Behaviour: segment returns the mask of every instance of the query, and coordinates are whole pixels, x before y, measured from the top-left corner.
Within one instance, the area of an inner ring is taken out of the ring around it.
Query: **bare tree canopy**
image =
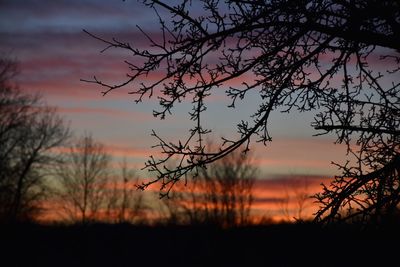
[[[71,221],[76,222],[87,223],[93,220],[99,219],[99,211],[104,208],[104,202],[107,190],[107,183],[109,179],[109,166],[111,158],[106,152],[103,144],[95,141],[91,135],[87,134],[77,140],[70,148],[69,152],[64,159],[64,163],[58,166],[57,176],[60,183],[59,201],[65,214]]]
[[[252,223],[251,218],[251,207],[254,199],[253,192],[253,187],[257,173],[257,168],[253,165],[252,159],[249,154],[243,155],[239,151],[235,151],[220,161],[210,164],[206,169],[202,169],[201,172],[188,183],[182,181],[175,185],[175,190],[171,194],[170,198],[164,198],[164,202],[168,209],[171,223],[181,223],[193,225],[202,224],[208,224],[219,225],[224,227],[243,226]]]
[[[141,187],[146,188],[150,183],[161,182],[161,190],[166,194],[179,179],[188,173],[226,156],[244,145],[248,150],[251,140],[267,144],[271,139],[268,131],[271,113],[276,110],[291,111],[316,111],[317,115],[312,126],[319,134],[337,134],[337,143],[345,143],[353,159],[344,165],[338,165],[344,171],[317,197],[322,206],[315,219],[323,221],[360,217],[364,219],[378,218],[397,209],[400,200],[399,167],[400,98],[399,93],[400,47],[400,5],[399,1],[377,0],[332,0],[320,1],[312,0],[292,1],[286,0],[264,1],[217,0],[181,1],[174,6],[166,1],[145,0],[144,4],[155,11],[159,21],[161,34],[153,35],[137,27],[150,46],[141,49],[139,45],[115,38],[110,40],[87,33],[106,44],[105,49],[120,49],[128,51],[132,56],[125,61],[128,70],[127,79],[116,84],[110,84],[95,77],[88,81],[104,86],[104,95],[125,86],[134,87],[131,93],[139,103],[146,97],[157,95],[161,107],[153,113],[162,119],[169,114],[176,104],[187,99],[194,105],[190,115],[195,124],[187,137],[183,137],[176,143],[171,143],[153,132],[165,157],[160,159],[151,157],[146,165],[147,169],[155,173],[157,178]],[[210,130],[203,127],[202,115],[206,108],[207,99],[220,87],[227,88],[226,96],[232,100],[229,107],[235,108],[237,103],[252,93],[258,94],[261,103],[247,121],[242,121],[237,125],[238,139],[223,139],[215,150],[207,150],[203,140]],[[178,158],[176,168],[167,168],[167,163]],[[243,82],[238,87],[233,84],[239,78]],[[151,79],[145,77],[154,73],[159,74]]]
[[[145,202],[144,194],[141,192],[136,190],[136,186],[139,182],[139,177],[134,170],[129,168],[125,157],[120,166],[120,175],[113,177],[110,182],[112,183],[112,189],[107,191],[105,202],[107,209],[106,215],[109,222],[118,223],[143,223],[146,216],[145,210],[149,208],[148,207]]]
[[[62,145],[67,139],[69,135],[68,128],[53,108],[46,106],[40,96],[27,94],[20,91],[12,81],[17,73],[17,62],[7,58],[0,58],[0,221],[12,221],[31,220],[40,210],[40,203],[48,193],[48,187],[44,177],[49,174],[49,167],[58,160],[54,149]]]

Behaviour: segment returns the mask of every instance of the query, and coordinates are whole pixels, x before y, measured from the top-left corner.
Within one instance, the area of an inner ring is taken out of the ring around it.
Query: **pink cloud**
[[[137,147],[128,146],[124,146],[106,145],[105,148],[106,153],[107,153],[113,156],[120,157],[124,157],[143,158],[147,158],[150,154],[154,155],[158,155],[160,153],[154,153],[154,151],[150,151],[150,149],[146,149]],[[68,153],[70,152],[70,148],[68,147],[60,147],[55,150],[60,153]]]
[[[72,113],[84,115],[85,114],[98,114],[115,117],[121,118],[122,117],[130,117],[130,118],[134,117],[136,122],[137,121],[146,121],[154,117],[150,114],[138,112],[130,112],[121,110],[104,108],[99,108],[79,107],[60,107],[56,110],[61,113]]]

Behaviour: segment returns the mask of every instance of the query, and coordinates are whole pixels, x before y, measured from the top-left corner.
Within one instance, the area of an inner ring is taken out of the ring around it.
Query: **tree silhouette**
[[[103,144],[95,141],[91,135],[87,134],[78,139],[74,145],[70,147],[70,151],[66,156],[63,163],[58,166],[56,174],[58,178],[60,189],[58,193],[63,211],[71,221],[85,224],[91,221],[99,219],[99,210],[104,207],[104,198],[107,190],[106,186],[109,179],[109,169],[110,157],[106,152]]]
[[[241,152],[236,151],[225,157],[223,161],[214,163],[208,166],[207,169],[202,169],[198,176],[194,177],[189,184],[185,185],[185,180],[176,185],[175,190],[171,193],[169,198],[164,198],[164,202],[168,209],[171,222],[195,225],[200,224],[208,224],[219,225],[225,227],[230,227],[242,225],[247,225],[251,223],[251,218],[250,213],[253,200],[252,190],[257,172],[257,168],[251,164],[251,160],[248,153],[245,157]]]
[[[39,95],[32,95],[21,92],[13,81],[18,70],[16,61],[3,56],[0,60],[0,221],[6,221],[10,222],[32,220],[41,210],[41,202],[48,194],[49,189],[46,182],[46,177],[49,173],[49,167],[59,159],[54,149],[62,145],[69,137],[68,128],[60,117],[56,114],[56,110],[46,105]]]
[[[153,132],[165,157],[160,159],[151,157],[145,167],[157,175],[154,180],[141,186],[145,188],[153,183],[161,182],[161,193],[167,194],[176,182],[191,171],[199,172],[199,168],[225,157],[245,144],[247,152],[251,139],[267,145],[271,138],[268,131],[271,113],[276,110],[287,112],[294,111],[317,111],[313,125],[318,134],[336,134],[337,142],[346,144],[350,162],[337,165],[343,171],[317,198],[322,206],[315,219],[326,222],[361,216],[365,219],[377,218],[396,211],[400,200],[399,169],[399,128],[400,124],[399,85],[398,79],[400,67],[400,5],[398,1],[331,0],[323,1],[310,0],[294,1],[283,0],[269,1],[213,0],[193,1],[183,1],[175,5],[155,0],[144,0],[144,4],[155,11],[161,28],[159,34],[153,35],[137,27],[149,44],[148,48],[142,48],[125,40],[107,39],[87,33],[105,44],[105,50],[115,48],[127,51],[133,56],[125,61],[128,69],[127,79],[116,84],[109,84],[97,78],[85,81],[96,83],[104,87],[104,95],[127,85],[136,89],[130,93],[137,96],[136,102],[141,102],[146,97],[157,95],[161,109],[154,111],[154,115],[162,119],[169,114],[176,104],[186,99],[194,103],[190,116],[194,123],[189,135],[172,144]],[[206,108],[206,101],[219,87],[228,88],[225,95],[231,99],[231,108],[251,93],[258,94],[261,102],[247,121],[242,121],[237,125],[238,139],[221,139],[221,146],[209,151],[202,140],[211,131],[203,127],[202,115]],[[165,167],[170,160],[175,160],[179,157],[176,168]],[[160,74],[151,79],[145,79],[151,73]],[[238,79],[243,82],[240,86],[233,85]],[[350,209],[348,215],[342,212]],[[171,17],[165,18],[167,11]]]
[[[105,198],[105,202],[107,209],[106,220],[115,223],[122,223],[140,221],[144,219],[145,212],[144,211],[147,207],[145,203],[144,194],[136,190],[136,186],[139,182],[139,178],[134,170],[128,168],[126,160],[125,158],[121,165],[121,174],[110,181],[112,184],[112,189],[107,191]]]
[[[294,220],[299,221],[310,220],[304,214],[307,209],[310,205],[312,200],[312,195],[309,191],[309,181],[307,177],[301,178],[291,178],[290,181],[286,180],[282,181],[284,197],[282,199],[279,204],[281,210],[281,214],[286,221]],[[291,209],[290,204],[294,205]]]

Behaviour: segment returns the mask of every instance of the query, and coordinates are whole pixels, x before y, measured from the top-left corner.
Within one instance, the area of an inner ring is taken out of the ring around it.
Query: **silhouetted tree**
[[[3,56],[0,60],[0,221],[14,221],[32,220],[41,210],[41,203],[47,195],[49,189],[45,180],[49,172],[49,168],[58,158],[54,150],[65,142],[69,136],[68,128],[63,121],[57,114],[55,109],[47,106],[39,95],[32,95],[21,92],[13,81],[17,71],[17,62]]]
[[[70,147],[70,151],[66,155],[63,163],[58,166],[56,174],[59,182],[60,190],[58,192],[63,211],[68,218],[74,222],[86,223],[91,221],[100,219],[99,214],[100,210],[104,207],[104,198],[108,189],[107,187],[109,179],[109,165],[111,158],[106,152],[103,144],[94,140],[91,135],[87,134],[79,138],[74,145]]]
[[[312,195],[309,191],[309,182],[307,178],[289,178],[290,180],[283,181],[283,190],[284,196],[280,202],[281,212],[285,220],[289,221],[293,219],[299,221],[310,218],[304,217],[304,213],[310,205],[312,200]]]
[[[349,218],[341,210],[351,210],[350,216],[362,215],[366,218],[376,218],[397,211],[400,199],[399,170],[399,146],[400,106],[398,77],[400,69],[400,1],[382,0],[330,0],[324,1],[310,0],[292,1],[286,0],[264,1],[219,0],[183,1],[175,5],[159,0],[143,0],[145,5],[155,10],[161,27],[160,34],[152,35],[139,28],[150,44],[147,48],[114,38],[109,40],[88,33],[106,44],[105,50],[112,48],[124,49],[133,56],[125,61],[129,70],[126,80],[116,84],[109,84],[96,78],[88,81],[105,87],[103,95],[128,85],[135,88],[131,93],[137,96],[137,103],[147,96],[158,95],[161,110],[154,111],[154,115],[163,119],[178,102],[188,99],[194,104],[190,116],[195,123],[188,136],[172,144],[153,132],[165,157],[160,159],[151,157],[145,166],[157,175],[156,179],[142,185],[142,189],[155,182],[161,182],[161,190],[165,195],[181,177],[210,163],[225,157],[243,145],[248,149],[251,139],[267,144],[271,139],[268,132],[271,113],[275,110],[289,112],[293,110],[318,112],[312,125],[320,134],[337,134],[337,142],[346,144],[350,158],[347,164],[337,165],[344,171],[317,198],[321,204],[321,209],[316,215],[316,220],[326,222]],[[229,107],[235,108],[237,102],[245,98],[251,93],[258,94],[260,101],[248,121],[241,121],[238,125],[239,138],[234,139],[223,139],[220,147],[214,150],[207,150],[202,140],[210,131],[203,126],[201,114],[206,110],[206,101],[219,87],[228,88],[225,93],[232,101]],[[179,159],[175,168],[166,168],[167,161]],[[156,72],[160,75],[146,80],[147,75]],[[235,86],[233,81],[242,81],[241,86]],[[164,19],[166,12],[170,12],[171,18]]]
[[[134,170],[128,168],[126,160],[125,158],[121,165],[121,174],[113,179],[112,184],[112,189],[109,189],[105,199],[107,207],[107,216],[106,220],[117,223],[132,222],[143,220],[145,216],[145,211],[146,207],[143,192],[137,191],[136,185],[139,184],[139,176],[137,176]]]
[[[222,161],[212,164],[206,169],[202,169],[198,176],[194,177],[191,182],[187,185],[182,180],[176,187],[169,198],[165,198],[164,202],[168,208],[171,222],[194,224],[212,224],[230,227],[240,225],[245,225],[251,223],[250,211],[253,200],[252,190],[257,172],[257,168],[251,164],[249,156],[235,152],[225,157]]]

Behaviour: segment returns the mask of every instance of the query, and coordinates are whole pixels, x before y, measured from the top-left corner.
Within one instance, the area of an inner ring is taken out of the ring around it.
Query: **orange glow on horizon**
[[[254,200],[251,207],[251,219],[254,223],[266,221],[271,222],[294,221],[294,218],[301,219],[311,219],[319,206],[310,198],[304,199],[304,195],[311,196],[321,191],[321,183],[328,183],[327,178],[315,176],[294,176],[292,177],[279,177],[271,179],[256,180],[253,189],[253,194]],[[44,223],[49,222],[60,221],[64,220],[59,209],[61,203],[56,203],[54,199],[41,203],[46,212],[40,215],[37,220]],[[152,207],[159,207],[162,203],[156,203],[162,200],[157,199],[158,189],[157,184],[151,186],[143,193],[151,197]],[[143,216],[153,222],[164,218],[163,211],[155,209],[153,210],[147,210]],[[110,190],[115,188],[120,191],[125,187],[120,180],[115,183],[108,183],[106,187]],[[96,215],[95,218],[101,220],[111,219],[105,217],[105,210]],[[135,190],[135,184],[131,182],[127,185],[128,190]],[[185,192],[185,186],[175,188],[181,192]],[[143,182],[150,181],[150,179],[140,179],[139,182]],[[195,193],[201,193],[198,189]]]

